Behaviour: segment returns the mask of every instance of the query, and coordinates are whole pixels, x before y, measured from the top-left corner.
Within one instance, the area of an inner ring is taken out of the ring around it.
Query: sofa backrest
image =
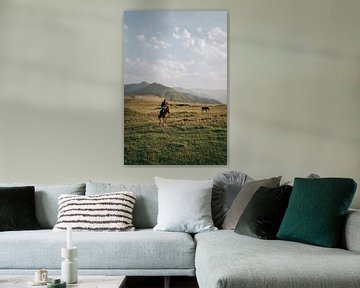
[[[44,184],[39,184],[5,183],[0,183],[0,186],[5,187],[34,186],[35,190],[35,202],[36,216],[41,228],[46,229],[52,229],[55,225],[57,220],[58,212],[58,197],[62,194],[85,195],[85,183],[75,184],[48,185]]]
[[[94,182],[90,181],[86,183],[86,195],[94,195],[113,192],[130,191],[134,193],[136,198],[135,204],[133,212],[133,223],[136,229],[143,228],[153,228],[157,224],[158,204],[158,195],[157,188],[155,184],[130,184]]]

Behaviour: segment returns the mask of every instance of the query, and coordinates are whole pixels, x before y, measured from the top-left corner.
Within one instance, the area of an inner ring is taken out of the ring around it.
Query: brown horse
[[[207,112],[211,109],[208,107],[202,107],[202,110],[200,111],[204,112],[202,111]]]
[[[161,124],[162,123],[164,127],[167,127],[167,119],[169,115],[170,112],[169,107],[168,105],[164,106],[160,111],[159,116],[158,114],[159,124]]]

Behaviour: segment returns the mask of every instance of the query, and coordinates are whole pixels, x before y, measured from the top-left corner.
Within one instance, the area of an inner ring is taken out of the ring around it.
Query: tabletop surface
[[[126,276],[98,276],[80,275],[78,278],[78,283],[74,284],[68,284],[66,288],[121,288],[125,287]],[[34,280],[32,276],[26,275],[27,276],[15,275],[10,275],[8,276],[0,275],[0,288],[9,288],[39,287],[37,288],[48,287],[45,285],[35,285],[37,286],[32,285]],[[51,277],[50,275],[49,280],[58,278],[56,277]]]

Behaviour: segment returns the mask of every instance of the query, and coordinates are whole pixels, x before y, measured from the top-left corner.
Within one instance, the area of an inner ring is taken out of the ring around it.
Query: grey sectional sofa
[[[161,232],[152,230],[157,221],[157,190],[155,185],[125,184],[113,184],[89,182],[85,184],[51,186],[35,185],[35,200],[37,216],[42,227],[40,230],[0,232],[0,275],[13,274],[28,274],[39,268],[47,268],[51,275],[59,274],[61,262],[60,249],[66,245],[66,233],[52,231],[57,212],[57,197],[61,194],[82,194],[91,195],[119,191],[133,191],[137,197],[132,218],[137,231],[131,232],[73,232],[73,244],[78,247],[78,258],[79,274],[93,274],[147,276],[175,276],[196,276],[200,288],[265,287],[360,287],[360,211],[349,211],[344,229],[343,249],[326,248],[279,240],[261,240],[237,234],[230,230],[223,230],[201,233],[194,235],[178,232]]]

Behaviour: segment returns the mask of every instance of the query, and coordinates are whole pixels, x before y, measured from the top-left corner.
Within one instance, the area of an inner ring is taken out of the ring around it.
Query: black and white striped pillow
[[[73,231],[131,231],[135,230],[132,221],[132,213],[135,202],[135,197],[133,192],[129,192],[125,192],[105,193],[106,194],[87,196],[70,195],[64,194],[59,196],[58,201],[58,207],[59,209],[57,222],[54,228],[55,231],[66,230],[69,225],[72,226]]]

